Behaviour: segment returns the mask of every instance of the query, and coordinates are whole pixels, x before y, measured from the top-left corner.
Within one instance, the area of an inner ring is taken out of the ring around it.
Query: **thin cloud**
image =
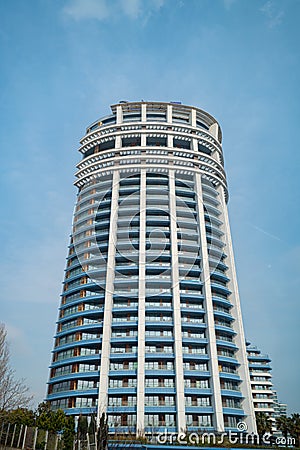
[[[282,21],[284,14],[283,10],[278,10],[273,0],[268,0],[260,9],[260,11],[264,14],[267,19],[269,28],[273,28],[280,25]]]
[[[109,15],[109,9],[107,5],[106,0],[72,0],[63,10],[65,14],[69,16],[73,19],[79,21],[79,20],[92,19],[102,20],[106,19]]]
[[[280,241],[282,240],[278,237],[259,227],[255,225],[251,224],[250,224],[253,228],[262,233],[273,239]]]
[[[27,339],[24,333],[23,329],[9,323],[5,324],[7,330],[7,334],[9,343],[12,345],[14,354],[21,355],[32,355],[33,353],[27,341]]]
[[[63,10],[65,14],[74,20],[78,21],[92,19],[102,21],[113,18],[123,16],[133,20],[140,19],[140,18],[147,19],[164,5],[165,0],[113,0],[109,1],[105,0],[70,0]]]
[[[225,9],[229,10],[231,7],[236,1],[237,0],[223,0],[223,2]]]

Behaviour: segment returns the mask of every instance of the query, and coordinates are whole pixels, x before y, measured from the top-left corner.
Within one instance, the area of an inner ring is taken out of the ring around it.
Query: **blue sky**
[[[223,145],[230,192],[229,207],[245,327],[247,338],[272,357],[274,382],[281,401],[288,403],[290,412],[299,411],[299,306],[300,278],[299,151],[298,146],[299,114],[299,80],[300,0],[112,0],[13,0],[0,2],[1,23],[0,34],[1,69],[0,75],[1,101],[0,143],[1,147],[1,172],[0,189],[2,210],[1,227],[1,307],[0,320],[6,324],[11,345],[12,362],[19,377],[25,377],[38,402],[44,397],[56,318],[76,191],[73,185],[78,143],[88,124],[110,111],[108,106],[121,100],[142,100],[181,101],[208,111],[219,120],[223,131]]]

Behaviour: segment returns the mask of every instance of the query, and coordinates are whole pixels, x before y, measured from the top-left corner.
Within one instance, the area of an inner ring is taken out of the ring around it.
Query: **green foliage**
[[[59,409],[56,411],[51,413],[51,422],[50,426],[49,431],[56,432],[63,430],[65,426],[66,420],[66,416],[63,410]]]
[[[96,432],[97,426],[95,418],[94,414],[93,416],[92,414],[91,419],[88,429],[88,433],[92,435],[94,435]]]
[[[264,434],[272,431],[272,422],[267,414],[263,412],[260,412],[256,413],[256,422],[258,435],[262,436]]]
[[[288,434],[289,434],[290,422],[289,418],[286,416],[282,415],[276,419],[276,425],[277,429],[281,431],[285,438],[287,438]]]
[[[38,405],[37,414],[36,426],[40,429],[47,430],[49,430],[51,421],[51,413],[50,404],[46,402],[45,402]]]
[[[6,421],[12,424],[34,426],[35,422],[35,415],[33,411],[25,408],[18,408],[16,409],[11,411],[7,413],[6,417]]]
[[[46,443],[46,441],[40,441],[42,442],[37,442],[36,445],[36,450],[44,450]]]
[[[106,415],[103,413],[101,416],[99,424],[97,431],[97,446],[98,450],[106,450],[108,441],[108,421]]]
[[[290,428],[289,432],[291,436],[295,438],[296,442],[296,444],[299,448],[300,444],[300,415],[299,413],[295,413],[291,415],[290,420]]]
[[[64,430],[63,435],[63,440],[64,450],[72,450],[73,448],[73,444],[75,432],[75,424],[74,417],[72,416],[67,416],[66,418]]]
[[[63,430],[65,426],[66,420],[66,416],[63,410],[59,409],[55,411],[52,411],[49,403],[45,402],[38,405],[37,413],[36,426],[41,429],[45,430],[49,430],[51,432],[55,432]]]
[[[300,414],[296,413],[295,413],[288,417],[284,416],[280,416],[276,421],[276,424],[278,431],[279,429],[287,440],[288,435],[294,438],[296,442],[296,446],[300,447]]]
[[[87,416],[84,416],[80,414],[78,421],[78,429],[77,427],[78,439],[81,440],[82,440],[86,439],[86,435],[88,431],[88,427]]]

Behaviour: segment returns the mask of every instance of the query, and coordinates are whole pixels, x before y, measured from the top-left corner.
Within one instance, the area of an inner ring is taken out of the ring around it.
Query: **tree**
[[[49,430],[51,421],[51,413],[50,404],[46,402],[45,402],[38,404],[37,415],[36,426],[41,429],[45,430]]]
[[[84,440],[86,439],[86,435],[88,431],[88,425],[87,416],[80,415],[78,419],[78,425],[77,429],[78,439],[80,440]]]
[[[284,415],[280,415],[276,420],[276,428],[281,431],[286,440],[290,431],[290,419]]]
[[[0,416],[2,416],[5,411],[10,411],[19,408],[27,408],[31,402],[32,398],[28,393],[29,389],[24,383],[24,379],[19,380],[15,378],[15,371],[10,366],[10,355],[7,340],[7,333],[4,324],[0,324]]]
[[[56,432],[61,431],[64,429],[66,422],[66,416],[63,410],[62,409],[58,409],[58,410],[52,412],[51,417],[51,422],[50,426],[49,431]]]
[[[278,430],[280,430],[285,438],[286,442],[286,447],[288,444],[288,438],[289,436],[295,439],[295,443],[299,448],[300,442],[300,415],[299,413],[295,413],[288,417],[284,415],[279,416],[276,420],[276,426]]]
[[[258,435],[261,436],[272,431],[272,423],[269,417],[266,413],[262,412],[258,412],[257,414],[256,412],[256,422]]]
[[[46,430],[53,432],[63,431],[63,436],[64,450],[72,450],[73,446],[75,431],[75,424],[74,417],[66,415],[62,409],[54,410],[56,411],[51,410],[50,403],[48,402],[44,402],[39,404],[36,412],[36,426],[41,429]]]
[[[300,445],[300,414],[298,413],[293,413],[289,419],[289,433],[296,441],[296,446],[299,447]]]
[[[105,450],[107,449],[108,437],[108,420],[104,413],[103,413],[100,418],[99,425],[97,431],[97,448],[100,450]]]
[[[73,450],[73,446],[75,431],[75,424],[74,417],[72,416],[67,416],[66,418],[64,430],[63,435],[64,450]]]
[[[96,433],[97,423],[96,425],[96,420],[94,414],[92,414],[91,417],[90,423],[88,429],[88,433],[92,435],[94,435]]]
[[[33,411],[29,409],[23,408],[18,408],[16,409],[11,411],[7,413],[6,417],[6,421],[10,423],[11,424],[34,426],[35,422],[35,415]]]
[[[36,424],[38,428],[49,431],[54,432],[62,431],[64,429],[66,422],[66,416],[63,410],[59,409],[55,411],[52,411],[48,402],[43,402],[38,405],[37,414]]]

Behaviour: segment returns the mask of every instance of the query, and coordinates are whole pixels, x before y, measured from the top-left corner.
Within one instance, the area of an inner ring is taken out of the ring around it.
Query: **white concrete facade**
[[[221,127],[211,115],[197,108],[174,103],[152,102],[122,103],[112,106],[112,114],[91,125],[81,142],[82,161],[78,165],[76,185],[79,189],[51,371],[48,398],[54,408],[61,407],[69,414],[97,414],[98,420],[103,412],[107,414],[111,432],[132,430],[141,435],[160,430],[179,431],[200,429],[222,431],[236,428],[239,421],[247,421],[248,431],[256,431],[242,319],[227,210],[227,185],[223,162]]]
[[[271,371],[271,360],[268,355],[264,354],[254,345],[247,342],[246,348],[248,363],[248,368],[250,375],[250,386],[255,414],[264,413],[269,417],[272,423],[272,427],[273,431],[276,431],[276,395],[274,395],[274,390]]]

